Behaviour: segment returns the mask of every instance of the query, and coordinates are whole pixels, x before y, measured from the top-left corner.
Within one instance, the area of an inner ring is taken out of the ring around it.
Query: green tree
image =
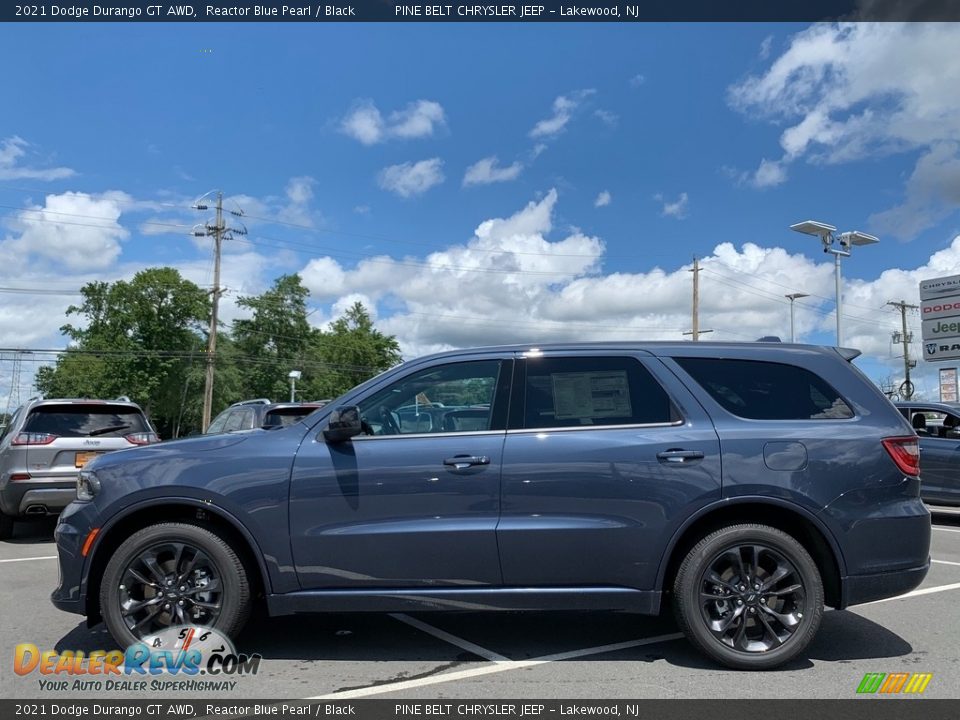
[[[310,292],[302,284],[299,275],[293,274],[279,277],[270,289],[259,295],[239,298],[238,305],[252,311],[252,318],[234,321],[232,335],[242,359],[244,371],[241,385],[246,398],[266,397],[275,400],[286,399],[288,392],[288,372],[298,368],[306,374],[305,363],[308,350],[317,331],[310,326],[307,317],[306,302]]]
[[[67,314],[83,317],[84,324],[65,324],[60,330],[73,342],[54,366],[41,368],[36,377],[36,385],[47,397],[114,397],[126,395],[140,404],[163,436],[170,437],[182,416],[185,377],[203,363],[205,346],[203,328],[209,317],[209,298],[202,288],[183,278],[174,268],[162,267],[140,271],[131,281],[89,283],[80,290],[84,301],[67,309]]]
[[[399,346],[394,336],[384,334],[377,330],[368,312],[361,302],[356,302],[324,332],[315,337],[310,359],[318,364],[312,370],[307,385],[311,397],[316,399],[336,397],[352,387],[401,362]]]

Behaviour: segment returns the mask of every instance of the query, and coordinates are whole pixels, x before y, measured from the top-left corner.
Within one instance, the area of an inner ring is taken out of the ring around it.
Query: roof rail
[[[237,402],[232,405],[236,406],[249,405],[272,404],[273,401],[267,398],[260,398],[256,399]]]
[[[132,401],[129,397],[125,395],[121,395],[113,399],[116,401],[125,402],[132,402]]]

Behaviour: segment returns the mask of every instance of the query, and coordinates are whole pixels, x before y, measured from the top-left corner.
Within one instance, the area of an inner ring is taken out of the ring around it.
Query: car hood
[[[139,460],[160,460],[167,456],[180,456],[220,450],[245,442],[252,435],[245,434],[227,434],[207,436],[168,441],[105,454],[93,460],[87,467],[93,470],[101,469],[114,465]]]

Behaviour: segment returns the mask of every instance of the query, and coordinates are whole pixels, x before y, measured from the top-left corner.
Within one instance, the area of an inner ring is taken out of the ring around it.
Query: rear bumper
[[[13,516],[58,514],[71,502],[76,498],[76,477],[52,480],[40,479],[7,482],[0,497],[0,505],[5,513]]]
[[[849,576],[842,579],[842,600],[841,609],[849,606],[902,595],[916,588],[926,576],[930,565],[929,560],[923,565],[911,568],[868,575]]]

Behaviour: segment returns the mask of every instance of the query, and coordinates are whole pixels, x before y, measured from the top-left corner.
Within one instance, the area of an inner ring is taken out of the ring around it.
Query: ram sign
[[[934,362],[960,358],[960,275],[955,275],[921,281],[920,286],[923,355],[926,360]]]

